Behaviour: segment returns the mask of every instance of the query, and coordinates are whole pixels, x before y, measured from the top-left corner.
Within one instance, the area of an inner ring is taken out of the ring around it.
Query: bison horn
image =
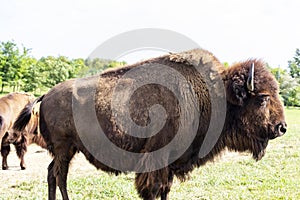
[[[249,71],[248,79],[247,80],[247,87],[249,91],[254,91],[254,64],[253,62]]]

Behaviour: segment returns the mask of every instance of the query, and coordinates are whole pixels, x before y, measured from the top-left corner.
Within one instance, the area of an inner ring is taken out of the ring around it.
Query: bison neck
[[[179,179],[184,180],[187,176],[187,174],[195,168],[205,164],[209,161],[213,161],[215,157],[219,155],[223,150],[228,149],[232,151],[243,152],[251,152],[256,160],[260,159],[264,154],[264,150],[267,144],[267,141],[260,141],[255,138],[251,138],[247,132],[244,128],[243,123],[240,117],[239,108],[233,105],[229,104],[227,108],[226,118],[225,122],[224,127],[220,136],[211,149],[208,153],[201,157],[201,153],[200,150],[206,136],[205,134],[198,134],[194,141],[188,150],[175,162],[171,166],[174,170],[176,175]]]
[[[261,127],[256,127],[252,125],[245,119],[244,114],[243,108],[239,106],[233,105],[229,103],[227,105],[227,111],[226,118],[223,130],[218,145],[219,146],[225,148],[226,146],[229,150],[239,152],[249,152],[253,154],[253,158],[257,160],[261,159],[265,153],[265,149],[268,143],[268,138],[262,138],[256,137],[254,133],[264,131],[259,128]]]

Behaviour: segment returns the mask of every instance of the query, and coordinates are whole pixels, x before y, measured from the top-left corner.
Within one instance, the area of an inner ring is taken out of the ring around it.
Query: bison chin
[[[275,126],[275,129],[272,129],[273,126],[270,125],[268,131],[266,130],[261,131],[264,132],[269,132],[268,136],[265,138],[257,137],[257,136],[252,138],[251,152],[252,150],[253,158],[257,161],[259,161],[265,155],[267,144],[268,146],[268,141],[276,138],[281,136],[285,134],[287,125],[286,124],[285,122],[282,122]]]
[[[264,137],[260,137],[257,135],[252,134],[248,133],[249,134],[243,134],[235,132],[232,132],[230,136],[225,137],[225,143],[228,149],[233,151],[240,152],[248,152],[252,154],[253,158],[257,161],[261,160],[262,158],[265,154],[267,145],[268,145],[269,138],[266,134]],[[261,131],[257,131],[256,133],[262,133]]]
[[[257,161],[261,160],[262,158],[265,154],[269,139],[262,140],[260,139],[261,140],[256,140],[254,139],[252,143],[252,150],[253,158]]]

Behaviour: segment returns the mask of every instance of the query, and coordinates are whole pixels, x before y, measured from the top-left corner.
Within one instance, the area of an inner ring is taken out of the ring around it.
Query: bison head
[[[284,108],[279,96],[279,91],[278,84],[275,78],[266,68],[264,63],[259,60],[248,60],[248,61],[236,64],[229,68],[225,72],[225,85],[228,103],[225,130],[227,140],[226,143],[229,149],[240,151],[249,151],[253,153],[253,157],[257,160],[261,159],[264,156],[265,150],[269,140],[283,135],[286,131],[287,124],[285,123]]]

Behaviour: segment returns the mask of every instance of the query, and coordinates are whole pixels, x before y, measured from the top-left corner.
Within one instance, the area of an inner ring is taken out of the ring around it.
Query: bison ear
[[[247,90],[246,83],[243,77],[238,77],[236,76],[231,79],[226,81],[227,99],[231,104],[242,106],[247,98],[248,94]]]

